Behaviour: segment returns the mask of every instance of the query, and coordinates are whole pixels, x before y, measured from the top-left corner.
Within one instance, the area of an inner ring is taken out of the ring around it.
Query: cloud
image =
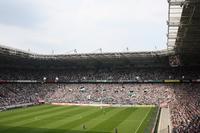
[[[41,14],[37,5],[33,1],[29,0],[0,0],[0,23],[6,25],[16,26],[30,28],[36,27],[37,23],[42,21],[45,17],[45,16]]]
[[[167,17],[167,2],[160,0],[61,0],[57,1],[53,0],[15,0],[15,2],[10,5],[12,0],[4,1],[4,6],[7,11],[4,16],[0,12],[0,42],[7,44],[11,46],[27,50],[29,48],[35,52],[44,53],[49,53],[53,48],[56,53],[64,53],[73,49],[76,49],[80,52],[91,52],[101,47],[106,52],[123,51],[127,46],[131,51],[155,50],[155,45],[160,49],[166,48],[166,37],[165,35],[167,31],[166,21]],[[1,16],[6,17],[7,15],[8,19],[1,19]],[[8,8],[12,9],[12,13],[8,12]],[[12,4],[14,8],[10,8]],[[17,15],[15,16],[14,11]],[[1,0],[0,1],[1,6]]]

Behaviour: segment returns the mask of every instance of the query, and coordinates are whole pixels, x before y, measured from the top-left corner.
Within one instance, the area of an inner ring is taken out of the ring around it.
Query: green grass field
[[[89,107],[67,106],[61,106],[45,105],[40,106],[36,106],[25,108],[11,110],[3,112],[0,112],[0,133],[114,133],[114,129],[117,128],[119,133],[141,133],[146,132],[148,126],[152,117],[155,117],[156,108],[152,107],[129,107],[131,108],[120,107],[122,108],[114,107],[100,109],[99,107]],[[83,125],[85,125],[86,129],[83,129]]]

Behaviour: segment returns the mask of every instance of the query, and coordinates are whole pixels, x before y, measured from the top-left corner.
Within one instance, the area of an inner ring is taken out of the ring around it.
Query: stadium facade
[[[36,102],[40,100],[50,103],[55,102],[61,102],[98,103],[103,102],[111,104],[152,104],[160,106],[164,104],[170,108],[172,127],[172,132],[191,132],[193,133],[200,132],[200,85],[195,83],[200,83],[200,32],[200,0],[168,0],[169,4],[168,35],[167,33],[168,41],[167,43],[168,49],[159,51],[139,52],[92,53],[59,55],[45,55],[33,53],[11,48],[4,46],[0,46],[0,84],[1,88],[0,97],[0,107],[22,104],[32,102]],[[67,88],[69,92],[70,96],[60,95],[65,92],[62,88]],[[108,91],[105,95],[106,98],[102,100],[102,96],[103,91]],[[72,94],[74,88],[79,88],[76,94]],[[108,92],[109,87],[113,93]],[[30,88],[30,90],[26,92],[26,88]],[[180,111],[183,116],[181,119]],[[84,93],[85,89],[89,91]],[[100,88],[102,92],[98,92]],[[11,98],[14,94],[15,98]],[[187,101],[187,97],[191,102]],[[154,89],[156,87],[156,93]],[[26,95],[25,97],[20,95]]]

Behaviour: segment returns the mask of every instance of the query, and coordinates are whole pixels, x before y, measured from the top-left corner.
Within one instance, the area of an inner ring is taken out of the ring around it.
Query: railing
[[[200,83],[200,79],[172,79],[174,80],[170,79],[172,80],[65,80],[67,81],[61,80],[54,80],[50,81],[46,80],[45,81],[41,80],[0,80],[0,84],[8,84],[13,83],[36,84],[45,84],[43,83],[47,84],[56,83],[63,84],[61,83],[66,84],[74,84],[83,83],[81,84],[88,83],[92,83],[90,84],[95,83],[93,84],[100,83],[106,83],[108,84],[113,83],[124,84],[122,83],[126,84],[131,83],[131,84],[136,83],[153,83],[151,84],[156,83],[154,84],[161,83],[167,83],[165,84],[172,83],[178,83],[176,84],[183,83]]]
[[[158,129],[159,121],[161,110],[161,108],[159,107],[157,112],[156,117],[152,131],[152,133],[157,133]]]
[[[150,118],[149,118],[145,121],[148,121],[148,125],[146,127],[144,131],[144,133],[156,133],[156,128],[159,118],[160,111],[160,107],[156,107],[156,109],[150,112]]]
[[[36,103],[23,103],[25,104],[20,104],[7,106],[0,107],[0,111],[9,110],[10,109],[19,108],[31,106],[36,105]]]
[[[23,57],[35,59],[58,59],[62,58],[62,59],[66,58],[75,57],[79,58],[84,57],[89,58],[91,56],[95,57],[96,55],[97,57],[102,55],[103,56],[113,56],[111,57],[126,56],[128,57],[133,56],[131,57],[138,56],[148,56],[161,55],[159,56],[171,54],[174,51],[172,50],[166,50],[150,51],[132,52],[111,52],[93,53],[85,53],[67,54],[49,54],[45,55],[41,54],[38,54],[31,52],[26,51],[13,48],[6,46],[0,45],[0,53],[2,54],[18,56]]]

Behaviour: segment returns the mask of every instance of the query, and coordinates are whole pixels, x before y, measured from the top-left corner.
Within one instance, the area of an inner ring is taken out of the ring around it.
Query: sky
[[[166,45],[167,39],[166,35],[167,31],[167,23],[166,25],[168,9],[168,4],[166,0],[0,0],[0,45],[3,45],[36,53],[45,54],[72,54],[75,48],[78,53],[92,53],[100,52],[100,47],[104,53],[105,52],[145,51],[166,49]]]

